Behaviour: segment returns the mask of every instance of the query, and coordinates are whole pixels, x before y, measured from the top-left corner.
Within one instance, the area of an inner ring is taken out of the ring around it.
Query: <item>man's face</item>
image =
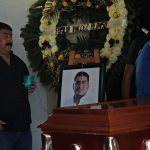
[[[83,76],[78,76],[76,79],[75,83],[74,81],[73,87],[75,94],[77,97],[81,97],[85,95],[88,89],[89,85],[89,80],[88,82],[87,77]]]
[[[12,32],[10,30],[6,29],[0,29],[0,55],[5,55],[10,53],[12,46],[13,42],[12,41]]]

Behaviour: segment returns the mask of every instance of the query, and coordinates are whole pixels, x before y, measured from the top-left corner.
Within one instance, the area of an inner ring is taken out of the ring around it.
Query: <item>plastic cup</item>
[[[24,78],[24,84],[25,88],[30,89],[35,83],[35,76],[33,75],[25,75]]]

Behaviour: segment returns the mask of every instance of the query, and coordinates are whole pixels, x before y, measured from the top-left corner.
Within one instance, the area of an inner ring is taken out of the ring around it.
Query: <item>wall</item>
[[[26,53],[22,44],[24,39],[20,38],[20,28],[24,27],[27,21],[28,10],[30,7],[35,1],[36,0],[0,0],[0,21],[8,23],[13,29],[13,39],[14,41],[13,52],[23,60],[27,65],[29,69],[31,74],[34,74],[29,66],[29,63],[26,56]],[[32,121],[31,127],[33,136],[33,150],[40,150],[41,148],[41,139],[40,135],[41,131],[37,127],[37,125],[47,119],[49,113],[51,113],[53,109],[53,107],[56,107],[56,101],[57,97],[55,93],[53,91],[49,91],[47,87],[43,87],[37,77],[37,87],[35,91],[32,95],[29,95],[30,105],[31,105]]]

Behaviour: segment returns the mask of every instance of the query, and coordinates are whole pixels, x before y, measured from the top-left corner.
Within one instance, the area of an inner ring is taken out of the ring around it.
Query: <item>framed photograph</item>
[[[105,69],[105,65],[101,64],[86,64],[84,65],[72,65],[62,68],[61,72],[60,81],[60,86],[58,100],[58,107],[76,106],[79,105],[95,103],[99,102],[104,100],[104,79]]]

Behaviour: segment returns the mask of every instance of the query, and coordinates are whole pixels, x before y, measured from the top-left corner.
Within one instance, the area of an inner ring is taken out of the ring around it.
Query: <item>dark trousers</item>
[[[23,132],[12,132],[4,131],[0,131],[0,150],[32,150],[32,139],[31,130]]]

